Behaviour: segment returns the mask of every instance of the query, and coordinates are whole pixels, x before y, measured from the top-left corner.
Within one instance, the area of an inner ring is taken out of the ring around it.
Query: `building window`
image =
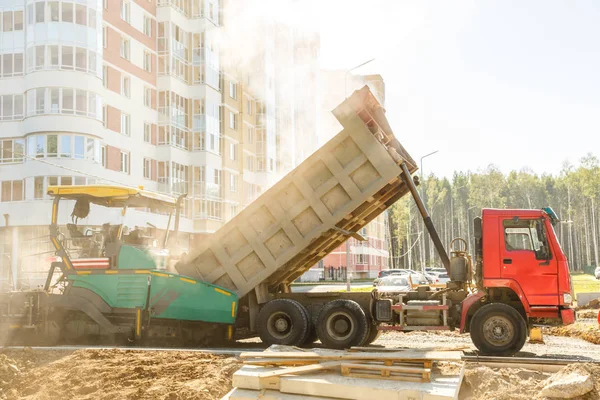
[[[102,29],[102,35],[103,47],[106,48],[107,48],[108,41],[107,32],[107,26],[103,26]]]
[[[108,8],[108,0],[103,0],[103,7],[106,11]]]
[[[253,109],[252,105],[253,101],[250,99],[248,99],[247,102],[247,113],[248,115],[252,115]]]
[[[5,163],[16,163],[23,162],[23,158],[25,146],[25,142],[24,139],[5,139],[0,141],[0,164]]]
[[[237,145],[233,143],[230,143],[229,150],[229,154],[230,160],[235,161],[237,158]]]
[[[123,134],[129,136],[130,134],[130,116],[129,114],[121,113],[121,134]]]
[[[144,158],[143,161],[143,174],[144,178],[149,179],[151,179],[151,160],[146,158]]]
[[[152,107],[152,89],[147,87],[145,87],[144,90],[144,105],[147,107]]]
[[[143,23],[144,34],[151,38],[152,35],[152,20],[148,15],[144,15],[144,25]]]
[[[127,60],[130,60],[130,42],[128,39],[121,37],[120,48],[120,53],[121,57]]]
[[[38,23],[44,23],[45,21],[45,3],[43,2],[36,2],[35,5],[35,22]],[[72,3],[68,4],[72,7],[73,5]]]
[[[233,192],[237,192],[238,184],[238,177],[235,175],[230,175],[230,191]]]
[[[144,123],[144,141],[148,143],[151,143],[151,125],[148,123]]]
[[[216,185],[220,185],[221,183],[221,170],[217,169],[214,169],[214,184]]]
[[[237,129],[237,114],[231,111],[229,113],[229,127],[234,130]]]
[[[102,119],[103,125],[106,129],[107,123],[107,105],[103,105],[103,108],[102,113],[103,111]]]
[[[34,179],[34,199],[42,199],[44,196],[44,182],[45,178],[42,176],[36,176]]]
[[[151,72],[151,53],[145,51],[144,54],[143,65],[143,69],[147,72]]]
[[[247,136],[247,142],[250,144],[252,144],[254,140],[254,128],[252,127],[248,127]]]
[[[107,163],[106,164],[107,158],[107,151],[106,146],[101,146],[100,149],[100,162],[103,167],[106,167]]]
[[[55,70],[57,69],[70,70],[76,69],[80,71],[93,73],[95,76],[97,72],[97,61],[99,58],[96,52],[82,47],[77,47],[65,45],[41,45],[37,46],[30,46],[27,50],[27,72],[46,69]],[[20,75],[23,69],[23,56],[14,54],[14,74]],[[4,69],[6,74],[7,66],[12,65],[10,62],[13,55],[4,55],[3,60]]]
[[[9,94],[5,95],[0,95],[0,121],[4,121],[19,120],[23,118],[23,95],[17,94]]]
[[[121,94],[126,97],[129,98],[130,98],[130,78],[126,76],[122,76],[121,81]]]
[[[24,180],[14,180],[12,181],[2,181],[0,187],[1,193],[0,197],[0,201],[5,202],[20,201],[24,200]]]
[[[229,95],[232,99],[236,99],[237,97],[237,84],[233,82],[229,82]]]
[[[127,152],[125,152],[121,151],[121,157],[120,172],[127,173],[128,175],[129,171],[129,160],[130,154]]]
[[[108,66],[104,65],[103,64],[102,70],[103,76],[102,74],[103,85],[106,89],[108,85]]]
[[[130,5],[128,1],[121,0],[120,9],[120,18],[128,23],[130,22]]]

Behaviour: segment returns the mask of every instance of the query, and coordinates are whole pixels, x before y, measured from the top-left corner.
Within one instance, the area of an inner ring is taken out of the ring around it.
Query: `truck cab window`
[[[537,219],[535,220],[507,220],[503,222],[506,251],[533,251],[538,259],[543,260],[550,259],[550,254],[545,231],[544,221]]]

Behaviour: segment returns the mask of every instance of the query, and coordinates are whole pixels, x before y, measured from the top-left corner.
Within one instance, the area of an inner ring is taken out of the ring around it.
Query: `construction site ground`
[[[234,355],[223,355],[184,350],[75,348],[61,349],[9,348],[0,351],[0,399],[20,399],[41,400],[61,398],[66,399],[204,399],[208,400],[219,399],[231,389],[231,376],[243,363]],[[517,357],[576,359],[591,363],[567,367],[588,371],[595,381],[595,389],[580,399],[600,399],[600,365],[591,364],[600,361],[600,346],[580,338],[598,337],[600,333],[597,322],[590,318],[581,320],[567,332],[557,328],[546,328],[543,344],[526,344]],[[468,362],[459,398],[464,400],[487,399],[533,399],[538,397],[540,389],[551,374],[531,371],[520,368],[506,368],[494,369]],[[373,345],[388,348],[420,348],[465,346],[465,355],[476,355],[475,350],[468,335],[454,332],[416,332],[408,333],[386,332],[381,335]],[[245,351],[249,349],[263,349],[256,339],[250,339],[238,344],[234,351]],[[460,369],[461,365],[455,364],[444,367]],[[552,335],[557,329],[559,334],[568,336]]]

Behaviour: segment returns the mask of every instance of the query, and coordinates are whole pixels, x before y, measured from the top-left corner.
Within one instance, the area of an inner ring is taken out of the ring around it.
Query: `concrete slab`
[[[600,298],[600,292],[589,292],[587,293],[578,293],[577,296],[577,304],[579,307],[587,305],[592,300]]]
[[[295,394],[305,396],[315,396],[355,400],[448,400],[456,398],[460,387],[461,375],[445,376],[433,374],[430,382],[423,383],[395,381],[379,379],[355,378],[341,376],[337,373],[321,373],[301,376],[280,376],[279,389],[280,393]],[[264,368],[252,366],[244,366],[233,375],[233,386],[240,388],[254,390],[260,390],[261,382],[259,378],[260,374],[277,368]]]
[[[302,395],[282,393],[278,391],[270,390],[262,390],[258,391],[238,388],[234,388],[227,396],[220,400],[339,400],[339,398],[323,397],[318,397]]]

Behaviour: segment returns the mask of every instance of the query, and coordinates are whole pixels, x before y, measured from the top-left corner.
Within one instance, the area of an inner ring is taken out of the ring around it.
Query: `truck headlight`
[[[572,297],[570,293],[563,293],[563,303],[566,304],[571,304],[572,302]]]

